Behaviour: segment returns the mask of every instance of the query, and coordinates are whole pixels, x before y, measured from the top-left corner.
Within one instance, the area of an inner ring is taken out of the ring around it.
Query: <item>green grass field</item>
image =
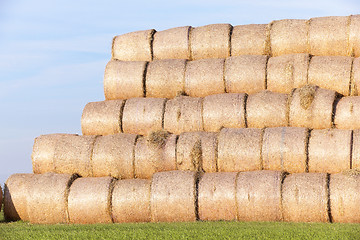
[[[3,212],[0,213],[0,239],[8,240],[35,239],[57,239],[61,240],[70,239],[312,239],[360,239],[360,224],[346,224],[296,223],[277,223],[255,222],[206,222],[184,223],[151,223],[129,224],[107,224],[85,225],[38,225],[21,222],[8,223],[4,221]]]

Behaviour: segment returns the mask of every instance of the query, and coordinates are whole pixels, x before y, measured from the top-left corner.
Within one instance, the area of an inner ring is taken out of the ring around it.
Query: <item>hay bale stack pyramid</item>
[[[360,138],[360,14],[344,17],[323,17],[306,20],[280,20],[269,23],[233,26],[229,24],[215,24],[198,27],[184,26],[157,32],[153,29],[128,33],[113,38],[111,61],[105,66],[104,87],[105,101],[89,102],[84,108],[81,120],[82,134],[49,134],[35,138],[32,156],[33,174],[13,174],[6,182],[4,192],[4,211],[6,219],[29,221],[33,223],[73,223],[77,224],[139,222],[164,222],[210,220],[326,222],[360,222]]]

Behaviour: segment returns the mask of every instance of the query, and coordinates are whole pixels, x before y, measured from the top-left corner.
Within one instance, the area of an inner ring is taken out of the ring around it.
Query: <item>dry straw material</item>
[[[86,105],[83,111],[81,121],[81,126],[83,135],[107,135],[119,133],[121,132],[121,119],[123,106],[126,101],[120,100],[108,100],[110,101],[91,102]]]
[[[308,162],[309,168],[309,172],[317,172],[338,173],[351,168],[351,149],[352,145],[351,141],[352,135],[352,130],[330,129],[326,129],[322,130],[312,130],[309,141],[309,158]]]
[[[227,129],[225,128],[220,131],[218,142],[218,171],[223,172],[229,172],[261,170],[262,168],[261,155],[261,151],[263,130],[255,128]]]
[[[146,78],[146,96],[151,97],[174,98],[178,92],[184,92],[185,80],[185,70],[186,60],[182,59],[168,59],[164,60],[157,60],[150,62],[147,69]]]
[[[283,177],[283,173],[279,171],[254,171],[250,172],[242,172],[238,174],[236,182],[236,201],[239,221],[282,221],[281,202],[281,186]]]
[[[195,203],[197,200],[197,191],[196,187],[197,175],[194,171],[169,171],[163,172],[155,173],[152,179],[151,190],[151,218],[152,222],[176,222],[195,221],[197,220]]]
[[[296,127],[305,127],[317,129],[331,128],[332,126],[333,105],[336,99],[337,95],[335,91],[320,88],[316,86],[312,85],[305,85],[304,87],[296,89],[293,93],[290,101],[289,114],[289,126]]]
[[[349,56],[348,47],[349,31],[348,33],[349,25],[349,16],[343,16],[339,17],[335,16],[329,17],[322,17],[314,18],[310,19],[309,38],[310,49],[310,54],[318,56],[338,55],[343,56]]]
[[[307,20],[289,19],[284,20],[274,21],[273,20],[270,33],[271,51],[273,56],[278,56],[286,54],[299,53],[304,53],[308,52],[308,37],[309,25]]]
[[[113,180],[111,177],[91,177],[87,178],[79,178],[74,181],[70,188],[68,200],[68,208],[70,223],[81,224],[108,223],[112,223],[111,212],[111,196]]]
[[[130,133],[135,134],[146,135],[153,131],[161,130],[163,121],[164,107],[167,99],[161,98],[133,98],[126,101],[123,112],[122,124],[124,133]]]
[[[150,194],[151,181],[142,179],[127,179],[125,180],[118,180],[114,185],[112,196],[112,218],[115,223],[134,222],[148,222],[151,220],[150,203]]]
[[[152,46],[153,36],[155,32],[154,28],[149,30],[139,31],[128,33],[114,37],[113,41],[112,52],[112,58],[125,61],[152,61]]]
[[[349,38],[349,47],[350,55],[352,56],[359,57],[360,55],[360,31],[359,33],[360,25],[360,15],[352,15],[351,17],[350,15]]]
[[[237,56],[226,59],[225,66],[225,77],[226,92],[231,93],[255,93],[266,89],[266,75],[267,61],[268,57],[260,55],[244,55],[242,56]]]
[[[235,198],[236,190],[236,180],[237,172],[223,172],[221,173],[206,173],[200,178],[199,183],[198,197],[199,213],[199,219],[205,221],[232,220],[237,220],[236,196]]]
[[[175,134],[180,134],[183,132],[188,132],[203,131],[203,127],[202,106],[203,99],[194,97],[183,96],[179,96],[166,102],[164,117],[164,130],[168,131]]]
[[[250,96],[247,99],[246,108],[247,126],[250,128],[277,127],[286,126],[288,125],[288,94],[276,93],[266,90],[255,94],[248,95]]]
[[[191,31],[190,36],[191,56],[193,60],[201,59],[216,58],[225,58],[230,56],[230,34],[232,26],[228,24],[212,24],[208,25],[194,28]]]
[[[223,127],[228,128],[242,128],[246,127],[245,118],[245,104],[246,94],[242,93],[227,93],[225,94],[218,94],[207,96],[203,99],[203,113],[204,129],[205,131],[216,132],[220,131]]]
[[[360,170],[360,129],[356,129],[358,130],[353,130],[352,148],[352,160],[351,164],[352,164],[351,168],[356,170]]]
[[[135,160],[134,152],[137,135],[133,134],[127,134],[123,133],[121,134],[117,134],[105,136],[99,136],[96,140],[93,151],[92,159],[93,177],[100,177],[111,176],[115,178],[126,179],[130,178],[134,178],[134,158]]]
[[[76,175],[66,174],[62,174],[47,173],[43,174],[37,174],[32,177],[29,181],[27,186],[28,194],[26,197],[27,199],[27,206],[29,217],[29,221],[32,223],[45,224],[68,223],[69,221],[67,209],[69,187],[72,183],[77,177]]]
[[[353,59],[351,57],[341,56],[313,56],[310,63],[309,70],[308,83],[311,84],[316,85],[322,88],[333,90],[337,92],[346,96],[350,95],[350,83],[352,64]]]
[[[267,89],[274,92],[290,93],[293,88],[298,88],[303,86],[307,84],[308,70],[310,58],[308,53],[303,54],[292,54],[284,55],[276,57],[269,58],[267,66]]]
[[[351,84],[351,95],[359,95],[360,89],[360,57],[356,58],[354,58],[353,62],[351,80],[352,81]]]
[[[341,98],[336,106],[334,123],[336,128],[343,129],[360,129],[360,121],[359,123],[360,115],[360,96],[352,96],[348,97],[345,97]]]
[[[105,99],[108,100],[125,99],[137,97],[143,97],[145,89],[144,88],[144,75],[148,63],[144,61],[134,61],[130,62],[114,60],[111,60],[106,66],[105,70],[104,79],[104,89]]]
[[[162,31],[156,32],[154,35],[153,48],[154,60],[161,59],[190,59],[190,48],[189,35],[191,30],[191,26],[185,26],[183,27],[178,27],[169,29]]]
[[[220,93],[225,93],[224,73],[224,69],[225,59],[199,59],[201,60],[191,61],[187,63],[185,74],[185,93],[190,96],[195,97],[204,97],[208,95]]]
[[[294,173],[286,177],[283,183],[282,192],[282,199],[283,215],[284,221],[295,222],[329,222],[328,205],[328,192],[327,173]]]
[[[306,171],[307,151],[308,135],[308,128],[284,127],[279,127],[277,128],[269,128],[265,129],[263,140],[262,150],[263,168],[265,170],[280,170],[292,173],[300,173]]]
[[[234,26],[231,37],[231,56],[248,55],[270,55],[269,32],[269,25],[265,24],[250,24],[248,25],[242,25]]]
[[[72,135],[68,134],[61,137],[57,142],[55,149],[54,159],[55,173],[64,173],[71,174],[76,173],[83,177],[88,177],[93,175],[92,170],[92,157],[93,149],[96,138],[96,136],[82,136]]]

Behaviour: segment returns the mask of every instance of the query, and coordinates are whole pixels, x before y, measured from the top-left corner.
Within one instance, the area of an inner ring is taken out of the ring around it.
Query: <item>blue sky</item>
[[[80,121],[83,108],[87,102],[104,100],[102,80],[105,66],[111,56],[111,42],[113,36],[133,31],[153,28],[160,31],[169,28],[188,25],[195,27],[215,23],[229,23],[233,25],[256,23],[268,23],[273,20],[289,18],[306,19],[313,17],[338,15],[343,16],[360,13],[360,3],[356,0],[346,0],[342,1],[328,0],[315,1],[311,0],[295,1],[278,0],[272,1],[259,0],[239,1],[224,0],[220,1],[206,0],[194,1],[137,1],[53,0],[0,0],[0,164],[0,185],[13,173],[32,172],[31,155],[34,138],[42,134],[57,133],[81,133]]]

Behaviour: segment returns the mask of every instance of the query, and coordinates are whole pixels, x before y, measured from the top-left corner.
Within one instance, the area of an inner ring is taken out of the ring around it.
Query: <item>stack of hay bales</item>
[[[6,219],[29,221],[33,223],[84,223],[163,222],[209,220],[331,222],[360,222],[360,212],[356,206],[359,202],[360,171],[360,92],[360,15],[345,17],[325,17],[306,20],[280,20],[269,23],[233,26],[229,24],[215,24],[198,27],[185,26],[157,32],[153,29],[128,33],[113,38],[112,57],[105,69],[104,80],[105,101],[91,102],[84,107],[81,119],[82,135],[70,134],[50,134],[35,138],[32,156],[33,174],[14,174],[7,180],[4,191],[4,211]]]

